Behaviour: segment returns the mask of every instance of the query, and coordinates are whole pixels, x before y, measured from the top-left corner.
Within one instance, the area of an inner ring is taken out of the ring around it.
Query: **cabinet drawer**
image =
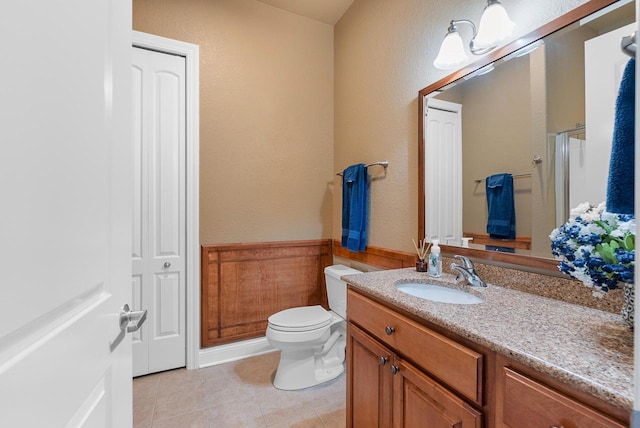
[[[504,366],[503,377],[504,381],[503,406],[502,419],[504,427],[517,428],[533,428],[559,426],[566,428],[622,428],[626,426],[569,397],[554,390],[530,378],[520,374]]]
[[[348,290],[348,319],[352,322],[357,324],[384,343],[406,358],[411,360],[418,366],[465,397],[482,406],[482,376],[483,358],[482,354],[478,353],[399,314],[351,290]]]

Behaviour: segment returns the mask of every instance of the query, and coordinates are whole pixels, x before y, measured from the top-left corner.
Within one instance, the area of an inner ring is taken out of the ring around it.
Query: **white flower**
[[[583,246],[579,246],[576,251],[577,254],[584,254],[585,251],[588,255],[589,254],[596,248],[592,245],[581,245]]]
[[[583,227],[580,231],[580,235],[584,236],[594,234],[599,235],[605,233],[605,230],[598,225],[594,223],[588,223],[587,225],[583,226]]]
[[[586,269],[582,268],[576,268],[573,274],[574,277],[579,280],[583,282],[586,286],[591,287],[594,285],[591,277]]]
[[[600,212],[594,211],[589,211],[587,212],[581,216],[584,220],[588,222],[592,222],[598,220],[600,220],[601,216]]]
[[[631,219],[633,220],[618,223],[618,230],[624,234],[625,233],[634,233],[635,235],[635,230],[636,226],[635,223],[635,219]]]
[[[570,217],[573,218],[580,216],[581,216],[591,209],[591,206],[589,202],[585,202],[581,203],[576,207],[570,210]]]

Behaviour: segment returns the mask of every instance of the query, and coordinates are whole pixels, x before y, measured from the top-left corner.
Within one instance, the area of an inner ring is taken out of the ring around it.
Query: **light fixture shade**
[[[433,64],[437,69],[450,69],[457,68],[465,64],[468,59],[465,48],[459,33],[454,30],[448,32],[443,41],[438,54]]]
[[[473,40],[474,47],[478,49],[485,49],[494,47],[511,36],[515,25],[509,17],[506,11],[500,2],[496,0],[489,0],[488,4],[485,8],[481,18],[477,34]]]

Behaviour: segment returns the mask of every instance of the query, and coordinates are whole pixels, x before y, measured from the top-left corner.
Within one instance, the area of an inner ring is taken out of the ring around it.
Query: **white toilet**
[[[330,312],[319,306],[308,306],[292,308],[281,311],[269,317],[266,337],[271,345],[281,350],[281,356],[273,384],[277,388],[283,390],[298,390],[316,385],[338,377],[344,370],[343,362],[345,358],[346,334],[346,283],[339,278],[343,275],[357,274],[363,272],[341,265],[333,265],[325,268],[326,287]]]

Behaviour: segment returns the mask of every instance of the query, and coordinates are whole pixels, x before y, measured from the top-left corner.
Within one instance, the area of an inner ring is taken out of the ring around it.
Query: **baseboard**
[[[199,352],[199,368],[202,368],[234,361],[271,352],[277,351],[277,349],[272,347],[265,337],[251,339],[202,349]]]

